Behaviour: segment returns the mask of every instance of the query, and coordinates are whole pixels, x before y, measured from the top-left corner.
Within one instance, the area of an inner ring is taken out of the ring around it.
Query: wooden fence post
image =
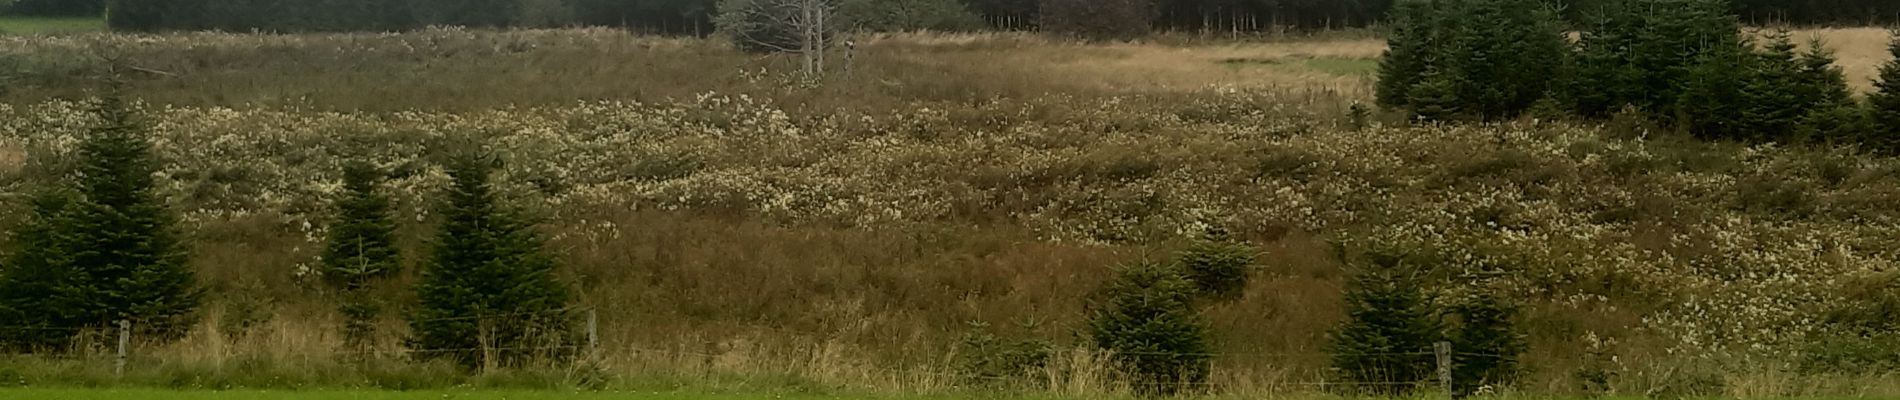
[[[1441,387],[1448,398],[1455,398],[1455,393],[1452,386],[1452,371],[1453,365],[1451,343],[1443,341],[1434,343],[1434,352],[1436,356],[1437,364],[1437,375]]]
[[[599,366],[601,362],[601,354],[599,342],[597,310],[589,308],[587,319],[588,356],[590,360],[595,366]]]
[[[115,367],[115,376],[122,379],[127,360],[130,335],[131,321],[123,319],[118,321],[118,336]]]

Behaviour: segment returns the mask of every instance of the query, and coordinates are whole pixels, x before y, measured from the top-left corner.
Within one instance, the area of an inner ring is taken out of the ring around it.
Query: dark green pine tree
[[[1503,386],[1515,383],[1521,372],[1518,358],[1528,347],[1516,327],[1517,308],[1514,304],[1489,292],[1478,292],[1450,310],[1459,325],[1450,339],[1455,352],[1452,373],[1454,394],[1461,397],[1473,395],[1485,386]]]
[[[68,329],[75,327],[99,327],[95,311],[82,308],[85,304],[78,296],[84,296],[72,259],[74,215],[74,195],[65,191],[45,190],[33,195],[31,213],[15,235],[10,254],[0,269],[0,320],[8,321],[9,327],[0,327],[0,349],[10,349],[15,351],[64,350],[74,332]]]
[[[1167,264],[1141,263],[1120,268],[1117,277],[1106,287],[1099,304],[1093,307],[1088,324],[1089,333],[1096,346],[1111,353],[1111,358],[1135,389],[1145,395],[1174,395],[1205,381],[1209,372],[1211,355],[1206,340],[1207,328],[1195,306],[1196,287],[1179,268]]]
[[[1868,108],[1852,97],[1843,69],[1835,65],[1836,56],[1820,39],[1814,39],[1799,57],[1801,97],[1813,102],[1801,118],[1792,141],[1827,145],[1861,144],[1871,136],[1871,125]]]
[[[1462,79],[1453,73],[1446,73],[1437,68],[1431,68],[1426,71],[1418,84],[1409,90],[1411,105],[1414,117],[1422,121],[1433,122],[1440,122],[1456,120],[1463,114],[1463,101],[1458,96],[1458,90],[1463,86]]]
[[[1333,366],[1341,382],[1361,382],[1369,384],[1357,389],[1364,393],[1384,395],[1399,395],[1415,388],[1408,383],[1424,383],[1435,371],[1433,344],[1443,338],[1441,327],[1428,303],[1428,298],[1412,275],[1417,272],[1407,269],[1415,267],[1398,257],[1375,255],[1365,269],[1355,277],[1345,297],[1347,319],[1331,333],[1329,348]]]
[[[168,339],[182,336],[191,325],[203,293],[198,290],[183,247],[173,232],[174,218],[155,191],[154,173],[158,170],[143,128],[135,121],[132,113],[117,97],[107,97],[97,109],[103,123],[91,130],[81,145],[76,190],[69,195],[57,189],[36,198],[33,217],[21,238],[22,249],[14,254],[0,290],[9,297],[39,297],[24,301],[10,301],[6,308],[28,320],[52,328],[109,327],[121,319],[133,322],[142,339]],[[27,345],[56,347],[65,339],[51,335],[39,335]]]
[[[1674,121],[1702,139],[1717,140],[1748,140],[1757,136],[1751,128],[1756,120],[1749,114],[1755,101],[1751,95],[1760,91],[1755,64],[1761,59],[1742,47],[1722,47],[1699,55],[1699,61],[1689,68],[1678,85],[1681,89],[1676,98]]]
[[[1796,47],[1786,31],[1771,34],[1765,49],[1757,54],[1752,74],[1742,88],[1745,95],[1744,118],[1739,131],[1732,134],[1735,138],[1757,142],[1784,141],[1791,139],[1801,119],[1823,101],[1820,90],[1807,84],[1808,76]]]
[[[1177,260],[1189,280],[1196,286],[1197,296],[1211,300],[1232,300],[1242,296],[1256,266],[1256,254],[1245,244],[1218,237],[1209,237],[1197,241],[1179,254]]]
[[[1866,142],[1869,147],[1888,154],[1900,153],[1900,29],[1893,33],[1894,38],[1889,47],[1890,54],[1896,58],[1881,66],[1875,92],[1868,95],[1875,132]]]
[[[566,287],[554,275],[557,263],[544,252],[543,244],[531,225],[518,212],[499,203],[489,181],[494,161],[482,156],[460,156],[446,166],[453,181],[440,212],[443,221],[435,239],[432,258],[423,270],[416,289],[420,307],[411,320],[411,346],[429,356],[450,359],[465,367],[519,365],[534,356],[558,353],[530,350],[569,340],[571,318],[565,310],[569,295]]]
[[[181,337],[193,322],[203,293],[195,287],[195,275],[188,263],[188,256],[174,231],[175,218],[155,189],[154,175],[159,167],[145,136],[146,128],[135,121],[132,112],[116,97],[106,97],[99,108],[103,123],[80,145],[79,208],[75,226],[74,264],[85,271],[86,281],[98,289],[92,309],[102,311],[97,323],[105,324],[114,319],[130,319],[146,337]]]
[[[1402,108],[1411,104],[1409,91],[1421,81],[1430,64],[1428,60],[1437,48],[1434,34],[1438,13],[1435,2],[1414,1],[1399,1],[1389,13],[1387,23],[1391,28],[1388,38],[1388,49],[1380,61],[1379,79],[1376,88],[1377,105],[1388,108]]]
[[[1740,40],[1739,22],[1729,12],[1726,0],[1607,0],[1593,9],[1580,33],[1575,60],[1568,82],[1569,103],[1577,105],[1579,114],[1591,117],[1607,116],[1629,105],[1649,114],[1670,118],[1678,114],[1671,108],[1680,104],[1681,83],[1690,79],[1691,70],[1712,51],[1725,53],[1737,51]]]
[[[391,200],[378,187],[383,175],[372,165],[358,162],[347,165],[344,170],[344,197],[336,202],[337,219],[331,227],[326,249],[323,255],[322,276],[328,285],[339,292],[341,298],[340,311],[345,317],[344,338],[351,347],[366,345],[374,335],[374,322],[380,310],[369,292],[375,280],[391,275],[400,270],[400,254],[394,243],[395,223],[391,217]]]

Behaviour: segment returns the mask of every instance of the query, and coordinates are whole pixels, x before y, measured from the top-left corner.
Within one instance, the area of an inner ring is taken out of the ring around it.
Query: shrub
[[[549,344],[566,341],[571,321],[565,310],[568,297],[567,288],[554,278],[555,261],[543,252],[541,239],[519,214],[496,200],[489,179],[495,162],[484,156],[462,155],[451,161],[447,168],[453,184],[440,211],[443,221],[436,237],[432,256],[416,287],[419,309],[411,319],[411,345],[430,358],[445,358],[465,367],[499,365],[506,366],[521,365]]]
[[[1225,300],[1237,298],[1243,294],[1256,264],[1256,256],[1250,248],[1243,244],[1229,241],[1219,238],[1211,238],[1197,241],[1178,255],[1177,260],[1186,276],[1195,286],[1199,296],[1215,299]]]
[[[159,169],[142,126],[119,98],[109,97],[96,109],[102,122],[90,131],[79,146],[80,161],[75,191],[51,190],[34,202],[34,218],[19,239],[25,248],[15,253],[0,281],[0,305],[23,325],[59,329],[56,334],[41,331],[12,344],[19,346],[61,346],[75,327],[111,327],[116,320],[131,320],[145,339],[181,338],[192,323],[202,296],[182,245],[173,232],[174,217],[157,194],[153,177]]]
[[[1413,389],[1403,383],[1424,382],[1435,371],[1433,347],[1443,336],[1424,293],[1414,278],[1417,266],[1396,256],[1374,255],[1353,280],[1345,299],[1348,319],[1331,332],[1328,350],[1331,355],[1333,367],[1340,382],[1366,383],[1359,391],[1385,395],[1396,395]]]
[[[1040,22],[1042,30],[1047,33],[1074,38],[1093,40],[1128,40],[1146,35],[1152,28],[1154,5],[1152,0],[1040,0]]]
[[[1869,336],[1853,335],[1840,335],[1811,341],[1802,351],[1798,364],[1799,369],[1804,373],[1813,374],[1833,373],[1838,374],[1856,374],[1879,373],[1900,370],[1900,334],[1882,334]]]
[[[1140,263],[1120,268],[1115,279],[1106,287],[1098,303],[1092,307],[1088,331],[1096,346],[1112,353],[1111,358],[1137,391],[1152,395],[1174,395],[1206,380],[1210,368],[1206,327],[1194,305],[1195,285],[1179,269],[1166,264]]]
[[[976,324],[962,339],[957,358],[959,373],[977,383],[992,383],[1031,378],[1046,366],[1053,352],[1053,346],[1047,341],[1003,338],[988,330],[988,325]]]

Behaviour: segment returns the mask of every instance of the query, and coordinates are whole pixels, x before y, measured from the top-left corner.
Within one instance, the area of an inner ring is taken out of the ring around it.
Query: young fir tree
[[[1450,340],[1455,351],[1452,374],[1454,394],[1461,397],[1473,395],[1483,387],[1509,385],[1515,382],[1521,373],[1518,358],[1528,347],[1515,325],[1517,309],[1514,304],[1489,292],[1479,292],[1457,304],[1451,311],[1458,324]]]
[[[1752,71],[1743,87],[1745,97],[1744,116],[1739,132],[1730,133],[1733,138],[1757,142],[1784,141],[1791,138],[1802,117],[1821,102],[1819,91],[1804,83],[1807,78],[1796,46],[1785,31],[1771,34],[1766,48],[1757,54]]]
[[[1202,239],[1197,241],[1178,255],[1177,260],[1187,278],[1196,286],[1197,297],[1213,300],[1231,300],[1242,296],[1256,265],[1256,255],[1246,245],[1217,236]]]
[[[452,184],[439,214],[444,219],[435,240],[432,258],[421,274],[416,289],[420,307],[411,319],[411,345],[435,357],[450,359],[465,367],[519,365],[538,354],[534,349],[567,340],[572,319],[564,310],[568,300],[568,289],[554,277],[556,262],[544,252],[543,244],[531,225],[516,211],[498,202],[489,180],[494,161],[482,156],[460,156],[447,165]]]
[[[1550,77],[1561,76],[1570,52],[1558,14],[1538,0],[1448,0],[1441,2],[1403,1],[1392,10],[1393,33],[1389,40],[1390,49],[1382,61],[1377,93],[1382,107],[1409,108],[1426,120],[1441,120],[1448,116],[1442,112],[1455,104],[1465,115],[1487,120],[1515,118],[1555,88]],[[1425,87],[1439,92],[1418,93],[1422,85],[1440,85]],[[1434,76],[1445,81],[1433,83]]]
[[[1743,47],[1721,47],[1701,54],[1696,62],[1684,74],[1679,86],[1681,91],[1675,94],[1674,122],[1687,129],[1699,138],[1715,140],[1745,140],[1754,134],[1750,113],[1753,109],[1754,100],[1753,95],[1761,90],[1755,72],[1759,58]]]
[[[1800,67],[1799,80],[1800,96],[1810,101],[1809,107],[1801,117],[1791,141],[1831,145],[1859,143],[1868,138],[1871,128],[1866,108],[1853,98],[1843,70],[1835,64],[1836,56],[1820,39],[1813,39],[1798,60]]]
[[[1894,58],[1880,68],[1875,92],[1867,95],[1871,108],[1870,112],[1875,132],[1865,141],[1869,147],[1888,154],[1900,153],[1900,29],[1893,33],[1894,38],[1889,47],[1890,53]]]
[[[1741,51],[1739,23],[1728,11],[1728,3],[1723,0],[1608,0],[1596,8],[1581,32],[1569,85],[1570,101],[1582,116],[1601,117],[1617,112],[1628,105],[1653,115],[1673,117],[1683,91],[1679,85],[1690,80],[1691,70],[1711,52],[1734,54]]]
[[[1410,98],[1412,112],[1417,119],[1428,122],[1456,121],[1462,114],[1464,101],[1458,97],[1458,91],[1462,84],[1462,79],[1453,73],[1448,73],[1436,68],[1430,68],[1421,77],[1421,81],[1408,91]]]
[[[70,289],[80,287],[72,265],[74,194],[56,190],[44,190],[32,196],[30,214],[15,235],[10,255],[0,267],[0,320],[9,321],[10,327],[0,327],[0,349],[10,349],[16,351],[63,350],[73,334],[67,328],[86,326],[100,327],[82,300],[73,298],[77,292]]]
[[[14,254],[0,292],[24,297],[36,292],[46,294],[30,300],[13,299],[4,307],[30,321],[54,328],[107,327],[122,319],[132,322],[143,338],[180,338],[194,321],[194,313],[202,297],[184,250],[173,231],[174,218],[156,192],[153,176],[158,167],[142,126],[136,122],[131,111],[117,97],[107,97],[97,109],[103,123],[91,130],[80,145],[77,187],[70,197],[55,189],[35,201],[34,216],[21,240],[26,248]],[[41,335],[26,345],[56,347],[66,339]]]
[[[1387,23],[1391,28],[1388,38],[1388,49],[1381,59],[1376,88],[1377,105],[1388,108],[1402,108],[1411,105],[1410,89],[1421,81],[1429,66],[1428,60],[1437,46],[1434,34],[1439,14],[1436,8],[1437,4],[1423,1],[1399,1],[1389,12]]]
[[[351,163],[344,168],[344,197],[336,202],[337,219],[332,225],[323,258],[323,278],[331,288],[338,291],[341,298],[340,311],[346,317],[344,337],[350,347],[359,347],[368,344],[374,334],[374,322],[380,310],[369,292],[374,280],[394,274],[400,269],[400,254],[394,243],[395,221],[390,217],[391,200],[377,187],[383,176],[374,166],[364,163]]]
[[[1442,338],[1442,330],[1429,305],[1427,296],[1412,276],[1415,272],[1406,269],[1415,267],[1398,257],[1375,255],[1365,269],[1355,277],[1346,295],[1347,319],[1331,333],[1329,348],[1333,366],[1342,382],[1360,382],[1375,383],[1358,389],[1364,392],[1385,395],[1398,395],[1414,388],[1402,383],[1425,382],[1434,372],[1433,344]]]
[[[1134,388],[1146,395],[1173,395],[1206,380],[1210,368],[1206,326],[1195,307],[1196,287],[1179,268],[1165,264],[1143,263],[1123,267],[1105,289],[1101,302],[1091,311],[1088,330],[1096,346],[1111,353],[1112,359]]]

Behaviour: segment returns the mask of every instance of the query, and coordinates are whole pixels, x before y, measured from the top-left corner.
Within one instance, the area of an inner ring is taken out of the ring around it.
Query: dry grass
[[[1794,39],[1805,42],[1808,38],[1819,38],[1831,49],[1835,51],[1838,58],[1838,65],[1843,69],[1851,86],[1856,90],[1863,93],[1872,90],[1874,82],[1878,76],[1878,67],[1894,59],[1888,49],[1888,45],[1893,39],[1889,30],[1881,28],[1823,28],[1825,29],[1803,30],[1794,32]]]

